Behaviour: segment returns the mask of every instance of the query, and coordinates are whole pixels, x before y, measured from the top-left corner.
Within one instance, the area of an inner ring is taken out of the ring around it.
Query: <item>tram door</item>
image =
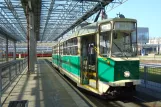
[[[96,47],[96,36],[94,35],[90,35],[92,36],[85,36],[81,37],[81,83],[85,85],[86,84],[87,86],[87,84],[95,88],[96,88],[96,63],[97,58],[96,57],[97,55],[95,54],[97,54],[94,48]]]

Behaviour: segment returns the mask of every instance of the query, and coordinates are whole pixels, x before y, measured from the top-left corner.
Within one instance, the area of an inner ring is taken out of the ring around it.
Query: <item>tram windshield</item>
[[[137,54],[137,50],[136,45],[137,47],[136,38],[136,31],[124,31],[118,30],[120,31],[115,30],[117,31],[114,31],[113,36],[112,47],[111,52],[111,56],[114,57],[127,57],[125,58],[131,57],[135,57]]]

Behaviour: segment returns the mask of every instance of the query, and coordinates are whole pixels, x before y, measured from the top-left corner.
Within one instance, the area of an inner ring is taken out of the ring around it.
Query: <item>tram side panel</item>
[[[54,46],[53,48],[52,61],[52,62],[57,68],[59,66],[58,57],[59,57],[58,54],[59,50],[58,49],[58,45]]]
[[[112,60],[108,58],[106,59],[108,60],[104,60],[103,58],[98,58],[98,77],[100,81],[109,82],[113,82],[114,80],[114,74],[115,76],[114,72],[114,68],[115,62]]]
[[[69,47],[63,45],[63,51],[64,51],[62,55],[61,51],[59,54],[61,55],[55,56],[57,55],[53,55],[54,57],[53,56],[54,61],[53,61],[55,66],[56,63],[56,66],[59,66],[59,70],[63,72],[62,73],[67,75],[68,77],[72,79],[74,78],[76,81],[76,82],[80,81],[78,79],[80,76],[80,57],[77,52],[78,52],[78,48],[75,48],[76,53],[71,52],[71,46]],[[68,43],[70,41],[65,41],[64,44]],[[56,58],[58,58],[59,61],[57,62]],[[76,45],[78,44],[73,44]]]
[[[98,58],[98,76],[101,81],[110,82],[112,82],[122,80],[126,80],[139,79],[139,60],[129,61],[115,61],[109,58],[107,58],[107,60],[102,59],[104,58]],[[126,72],[129,72],[129,76],[128,73],[126,76]]]
[[[70,58],[71,72],[73,74],[79,77],[80,75],[80,57],[78,56],[71,56]]]
[[[63,55],[61,56],[62,60],[62,67],[65,71],[66,69],[66,65],[67,61],[66,63],[66,57]]]
[[[114,66],[115,72],[114,79],[115,81],[124,80],[138,80],[139,78],[139,61],[137,60],[133,60],[135,61],[115,61],[115,68]],[[135,82],[132,84],[136,85]]]
[[[78,79],[80,75],[80,57],[78,56],[67,55],[63,55],[61,56],[62,62],[61,61],[62,65],[63,66],[59,69],[64,72],[62,73],[64,74],[65,73],[69,78],[77,80],[74,82],[78,82]]]
[[[58,55],[57,54],[53,54],[52,56],[53,60],[52,61],[54,65],[58,67]]]

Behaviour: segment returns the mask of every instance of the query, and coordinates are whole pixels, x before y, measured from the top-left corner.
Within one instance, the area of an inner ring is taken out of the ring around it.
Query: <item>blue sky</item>
[[[152,37],[161,37],[161,0],[129,0],[127,1],[123,4],[110,11],[107,13],[109,18],[113,18],[117,16],[115,15],[120,12],[122,14],[127,18],[132,18],[137,19],[138,25],[138,27],[148,27],[149,29],[149,36]]]

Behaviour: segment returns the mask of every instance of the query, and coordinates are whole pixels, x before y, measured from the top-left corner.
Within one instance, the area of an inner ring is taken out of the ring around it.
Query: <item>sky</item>
[[[132,18],[137,20],[138,26],[139,27],[148,27],[149,29],[149,37],[161,37],[161,0],[129,0],[127,1],[121,5],[115,8],[107,13],[108,17],[108,18],[112,18],[116,17],[119,12],[125,16],[127,18]]]

